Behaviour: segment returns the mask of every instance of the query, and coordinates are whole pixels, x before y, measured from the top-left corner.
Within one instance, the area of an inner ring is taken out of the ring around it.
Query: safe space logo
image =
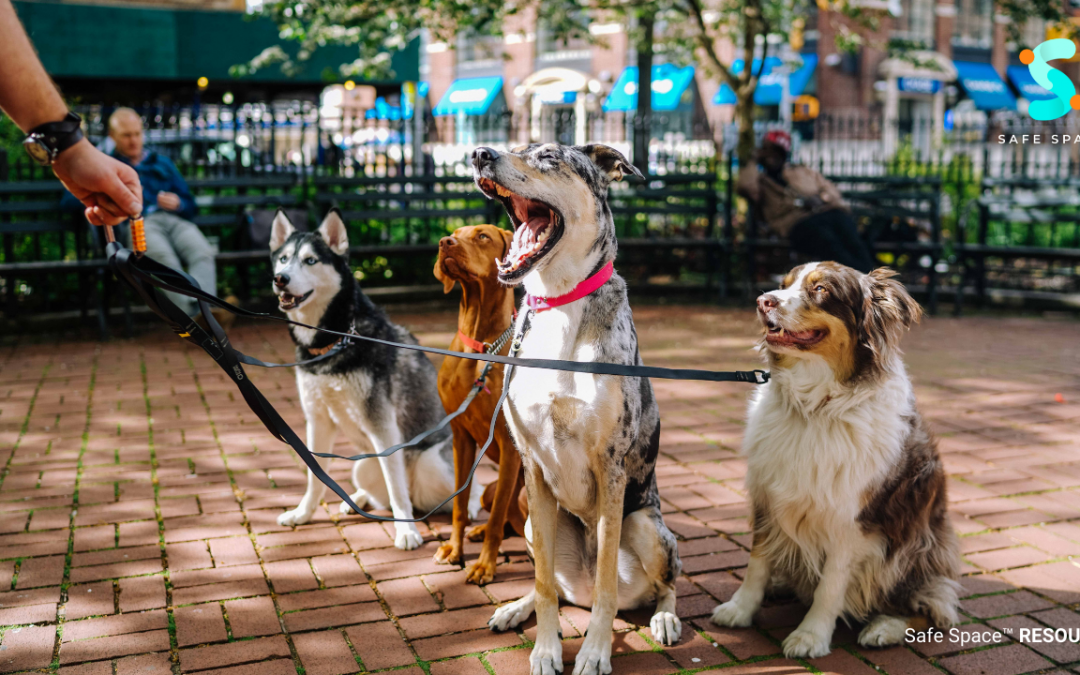
[[[1041,121],[1055,120],[1064,116],[1072,109],[1080,110],[1080,99],[1072,82],[1065,74],[1046,63],[1055,59],[1068,59],[1076,54],[1076,46],[1072,39],[1060,38],[1046,41],[1037,46],[1034,50],[1026,49],[1019,54],[1020,61],[1028,66],[1029,71],[1037,83],[1056,97],[1055,99],[1032,101],[1029,106],[1028,113],[1031,118]]]

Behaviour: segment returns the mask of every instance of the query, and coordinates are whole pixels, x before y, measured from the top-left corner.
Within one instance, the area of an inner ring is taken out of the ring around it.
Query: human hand
[[[181,205],[180,197],[174,193],[165,191],[160,191],[157,196],[157,203],[160,208],[167,211],[177,211]]]
[[[139,178],[135,170],[98,150],[84,138],[73,146],[60,153],[52,167],[55,174],[69,191],[84,204],[86,218],[93,225],[115,225],[130,217],[139,215],[142,210],[142,192]]]

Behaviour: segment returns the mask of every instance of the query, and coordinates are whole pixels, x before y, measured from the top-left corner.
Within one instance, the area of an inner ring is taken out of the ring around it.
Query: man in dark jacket
[[[819,173],[808,167],[789,163],[792,137],[782,130],[774,130],[767,133],[757,152],[756,164],[740,170],[736,190],[750,201],[772,230],[782,237],[788,238],[794,250],[817,260],[832,260],[864,272],[869,272],[875,266],[873,258],[859,235],[855,222],[838,189]]]
[[[188,220],[195,216],[196,206],[186,182],[168,158],[154,151],[145,151],[142,120],[136,112],[128,108],[119,108],[109,117],[109,133],[116,146],[113,154],[117,159],[134,167],[142,182],[147,253],[153,259],[175,269],[185,268],[204,290],[216,293],[215,250],[196,225]],[[166,292],[170,299],[192,316],[198,312],[197,302],[192,298]]]

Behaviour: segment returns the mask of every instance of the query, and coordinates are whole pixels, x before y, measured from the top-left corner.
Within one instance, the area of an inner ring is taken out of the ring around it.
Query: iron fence
[[[464,219],[441,211],[483,207],[468,198],[436,205],[419,179],[457,179],[467,189],[470,152],[479,144],[505,149],[529,142],[603,142],[631,155],[636,141],[649,126],[648,161],[651,176],[700,176],[693,189],[700,192],[707,183],[715,198],[675,194],[645,203],[619,185],[612,190],[621,236],[641,282],[709,281],[719,265],[729,278],[745,277],[745,259],[733,254],[745,239],[746,218],[734,199],[732,179],[740,168],[732,155],[735,126],[712,125],[693,112],[658,113],[647,121],[631,112],[580,111],[570,107],[543,107],[539,112],[502,110],[479,116],[402,118],[391,110],[325,110],[306,100],[227,106],[145,106],[137,110],[145,120],[148,144],[169,156],[195,185],[217,185],[201,215],[216,219],[224,251],[241,238],[232,218],[253,192],[249,183],[282,173],[291,176],[281,198],[308,204],[314,215],[336,201],[361,203],[357,213],[380,212],[363,225],[365,241],[428,246]],[[1080,266],[1073,254],[1080,245],[1080,206],[1065,199],[1080,187],[1080,125],[1072,121],[1041,123],[1015,116],[956,115],[945,124],[925,117],[888,123],[862,111],[851,115],[828,114],[793,126],[794,159],[859,190],[857,177],[896,177],[927,184],[940,193],[941,254],[931,264],[944,285],[964,289],[966,276],[982,294],[988,288],[1080,292]],[[22,232],[20,224],[36,218],[16,204],[24,199],[15,191],[4,197],[2,264],[32,256],[63,259],[74,255],[61,234],[57,251],[39,234]],[[20,157],[0,157],[0,181],[29,184],[51,176]],[[109,106],[80,106],[91,141],[106,144]],[[723,249],[674,249],[658,242],[716,240]],[[896,222],[893,227],[926,237],[926,224]],[[7,301],[22,287],[0,279]],[[419,273],[394,275],[394,283],[424,277]],[[408,241],[394,239],[403,222],[408,224]],[[758,122],[759,134],[778,123]],[[392,283],[383,269],[375,283]],[[1054,206],[1033,208],[1033,198]],[[418,213],[393,215],[407,206]],[[997,200],[993,208],[982,208],[986,199]]]

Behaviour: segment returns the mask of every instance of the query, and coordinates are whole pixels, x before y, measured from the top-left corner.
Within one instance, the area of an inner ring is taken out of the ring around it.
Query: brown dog
[[[477,225],[457,229],[454,234],[441,240],[434,274],[444,285],[444,292],[449,293],[458,281],[462,287],[457,334],[450,345],[450,350],[481,353],[484,343],[494,343],[511,324],[514,311],[513,290],[499,283],[494,259],[505,257],[513,234],[492,225]],[[490,513],[488,524],[470,530],[468,539],[484,541],[478,560],[467,570],[467,582],[485,585],[494,578],[498,555],[507,521],[520,533],[524,534],[525,510],[519,499],[523,482],[520,459],[501,412],[495,430],[494,443],[487,449],[487,456],[500,464],[493,496],[490,489],[485,490],[483,505]],[[486,442],[492,417],[502,389],[503,366],[495,363],[486,378],[487,390],[479,394],[464,414],[452,420],[456,490],[461,488],[475,459],[477,447]],[[438,378],[439,394],[447,413],[456,410],[471,390],[485,364],[478,361],[449,357],[443,361]],[[462,561],[462,541],[468,520],[468,491],[464,491],[454,500],[451,539],[439,548],[434,557],[436,562],[456,564]],[[500,350],[505,354],[509,343]]]

